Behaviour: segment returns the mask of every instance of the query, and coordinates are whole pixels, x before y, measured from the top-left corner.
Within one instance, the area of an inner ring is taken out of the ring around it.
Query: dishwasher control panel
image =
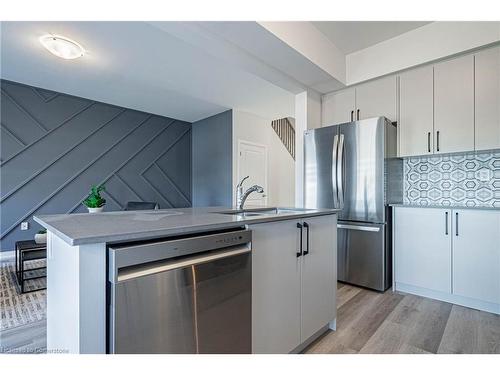
[[[252,238],[252,231],[247,229],[237,228],[236,229],[212,232],[207,232],[142,242],[143,243],[123,244],[109,247],[108,251],[109,277],[110,281],[115,280],[118,274],[119,269],[147,263],[161,261],[208,251],[223,249],[235,246],[250,245]]]
[[[239,244],[247,242],[244,238],[242,234],[239,234],[235,235],[227,235],[227,237],[221,238],[216,240],[216,243],[220,245],[226,245]]]

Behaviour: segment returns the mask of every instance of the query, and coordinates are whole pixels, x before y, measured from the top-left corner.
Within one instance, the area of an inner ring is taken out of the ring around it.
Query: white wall
[[[257,115],[237,110],[233,110],[233,188],[238,182],[238,141],[243,140],[266,145],[268,148],[268,191],[266,192],[269,206],[289,206],[291,207],[295,205],[295,162],[271,127],[271,119],[264,118]],[[235,204],[235,194],[233,190],[233,204]]]
[[[321,127],[321,95],[315,92],[309,91],[307,93],[307,109],[306,107],[307,115],[307,120],[306,129],[313,129]]]
[[[429,24],[356,52],[346,55],[346,80],[349,85],[395,72],[463,52],[486,45],[500,41],[500,22],[434,22]]]
[[[296,142],[296,153],[295,176],[295,207],[304,207],[304,152],[303,135],[304,131],[321,127],[321,98],[319,94],[312,92],[305,91],[295,96],[295,120]]]

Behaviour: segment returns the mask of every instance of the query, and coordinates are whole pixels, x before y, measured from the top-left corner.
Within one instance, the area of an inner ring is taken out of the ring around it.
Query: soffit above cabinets
[[[421,22],[399,21],[317,21],[311,23],[317,28],[333,43],[345,54],[351,53],[365,48],[423,26],[430,23],[429,21]]]

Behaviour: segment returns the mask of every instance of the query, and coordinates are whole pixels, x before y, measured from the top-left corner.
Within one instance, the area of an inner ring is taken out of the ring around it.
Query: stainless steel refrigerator
[[[304,157],[305,201],[305,208],[340,208],[338,224],[338,280],[345,282],[381,291],[390,287],[392,283],[392,216],[388,203],[401,203],[403,186],[402,181],[403,165],[401,159],[396,158],[397,150],[397,126],[384,117],[363,120],[305,131],[304,141],[305,153]]]

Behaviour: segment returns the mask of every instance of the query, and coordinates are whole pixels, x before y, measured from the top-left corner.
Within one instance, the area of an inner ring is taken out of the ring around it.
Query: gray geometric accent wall
[[[40,227],[31,219],[34,214],[45,214],[86,212],[81,203],[92,184],[105,184],[106,211],[122,210],[127,201],[155,201],[163,208],[191,206],[191,127],[190,123],[53,92],[8,81],[1,80],[1,118],[0,184],[1,250],[13,250],[15,241],[22,239],[31,239]],[[20,224],[23,220],[30,222],[30,231],[20,231]]]
[[[500,207],[500,151],[477,153],[427,157],[412,157],[404,160],[404,204],[423,205],[456,206],[481,207]]]

